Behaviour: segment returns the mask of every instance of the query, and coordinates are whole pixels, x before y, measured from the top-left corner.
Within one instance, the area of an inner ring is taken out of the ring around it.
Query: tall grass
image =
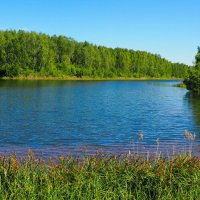
[[[72,156],[62,157],[58,157],[57,160],[44,160],[35,158],[30,152],[26,158],[18,158],[14,155],[9,157],[1,156],[0,159],[0,199],[39,199],[43,200],[48,199],[54,199],[58,200],[67,199],[72,199],[76,200],[81,199],[97,199],[101,200],[106,199],[136,199],[140,200],[161,199],[165,200],[172,199],[184,199],[189,200],[200,199],[200,159],[188,156],[177,156],[170,159],[158,158],[160,159],[146,159],[129,155],[122,156],[97,154],[92,156],[87,156],[83,159],[73,158]]]

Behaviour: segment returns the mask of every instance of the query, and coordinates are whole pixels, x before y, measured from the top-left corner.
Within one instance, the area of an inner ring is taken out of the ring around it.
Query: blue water
[[[135,151],[154,151],[157,145],[156,139],[159,138],[159,149],[165,152],[174,148],[178,150],[186,150],[191,142],[186,140],[183,133],[186,129],[196,134],[196,141],[191,145],[195,154],[199,154],[200,134],[200,98],[194,97],[185,89],[174,87],[172,86],[180,81],[22,81],[0,80],[0,149],[2,152],[9,151],[15,151],[19,153],[26,149],[30,149],[42,151],[49,155],[63,152],[84,151],[80,149],[86,147],[91,151],[95,149],[101,149],[111,152],[124,152],[128,150]],[[144,139],[139,141],[138,134],[141,130],[144,134]]]

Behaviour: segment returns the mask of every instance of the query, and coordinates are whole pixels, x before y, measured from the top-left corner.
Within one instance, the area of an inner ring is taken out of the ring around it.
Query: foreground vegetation
[[[28,158],[18,159],[14,156],[8,157],[1,156],[0,161],[0,199],[60,199],[100,199],[139,199],[143,200],[148,199],[161,199],[165,200],[170,199],[181,199],[192,200],[200,198],[200,159],[186,156],[174,157],[170,161],[162,158],[149,160],[129,155],[121,157],[111,156],[106,156],[102,154],[98,154],[94,156],[89,156],[82,159],[72,158],[71,156],[65,157],[60,157],[55,161],[50,160],[46,161],[40,159],[36,159],[33,154],[29,154]]]
[[[188,75],[188,66],[182,64],[170,62],[158,55],[142,51],[137,51],[119,48],[114,49],[101,46],[93,45],[87,42],[78,42],[70,38],[62,36],[51,36],[43,34],[38,34],[34,32],[26,32],[21,30],[19,31],[0,31],[0,77],[40,77],[77,77],[104,78],[127,77],[133,77],[138,78],[142,77],[149,78],[153,77],[156,78],[182,78]]]
[[[190,69],[188,77],[184,80],[184,84],[185,84],[188,90],[190,90],[196,94],[200,95],[200,47],[198,47],[198,51],[196,57],[195,56],[196,61],[195,63],[195,67]]]

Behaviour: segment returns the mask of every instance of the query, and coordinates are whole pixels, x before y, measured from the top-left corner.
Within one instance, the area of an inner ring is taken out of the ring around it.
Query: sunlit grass
[[[31,152],[26,158],[18,158],[14,155],[9,157],[1,156],[0,161],[0,199],[88,199],[142,199],[140,200],[151,199],[200,199],[200,159],[188,156],[177,156],[170,159],[149,159],[147,160],[143,157],[127,155],[120,156],[118,155],[104,155],[103,153],[84,157],[80,159],[69,156],[65,157],[61,156],[54,160],[45,160],[36,158]]]
[[[186,85],[182,82],[177,84],[176,83],[175,87],[186,88]]]

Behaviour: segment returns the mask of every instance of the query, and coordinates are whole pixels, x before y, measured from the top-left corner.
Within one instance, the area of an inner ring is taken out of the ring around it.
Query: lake
[[[97,151],[104,151],[109,153],[144,152],[160,152],[166,155],[176,152],[184,152],[192,148],[194,155],[200,155],[200,98],[194,97],[185,89],[174,87],[173,85],[181,81],[163,81],[158,80],[154,81],[34,81],[0,80],[0,152],[6,154],[14,151],[22,155],[26,150],[30,149],[44,156],[54,156],[59,154],[76,153],[80,153],[84,152],[89,154]],[[184,130],[188,130],[196,135],[196,141],[188,141],[183,134]],[[143,141],[138,138],[138,132],[143,132],[144,136]]]

